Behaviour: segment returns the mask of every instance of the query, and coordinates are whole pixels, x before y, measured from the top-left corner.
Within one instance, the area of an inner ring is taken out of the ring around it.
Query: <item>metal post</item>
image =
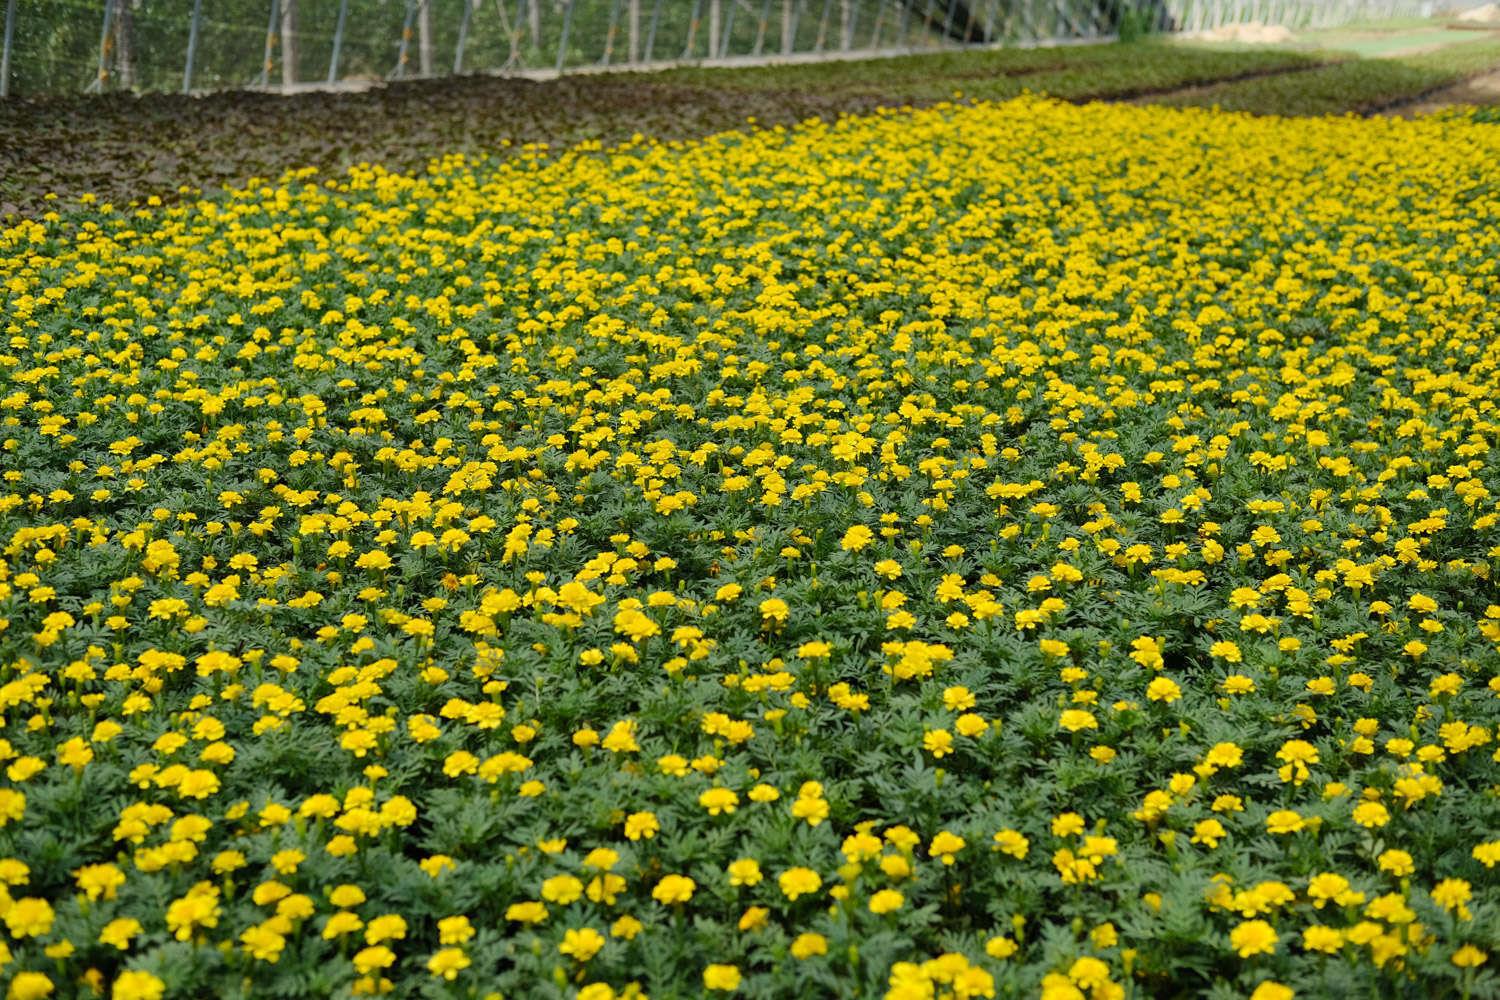
[[[727,57],[730,46],[735,15],[738,4],[736,0],[729,0],[727,14],[722,22],[720,47],[718,55],[721,60]]]
[[[9,95],[9,77],[16,11],[16,0],[8,0],[5,20],[3,44],[3,52],[0,52],[0,99]]]
[[[600,64],[607,67],[611,63],[618,25],[618,21],[622,0],[613,0],[608,25],[604,48]]]
[[[882,0],[877,0],[876,15],[868,47],[869,51],[877,51],[885,17],[886,3]]]
[[[98,67],[95,78],[87,88],[87,92],[102,92],[104,82],[108,76],[107,66],[109,33],[111,25],[114,6],[114,0],[104,0],[104,12],[99,51]]]
[[[825,0],[822,13],[819,22],[813,49],[816,52],[822,52],[824,47],[832,0]]]
[[[567,48],[575,5],[575,0],[567,0],[564,12],[564,18],[558,48],[556,71],[559,76],[563,73],[566,58]]]
[[[1054,0],[1054,6],[1057,18],[1057,29],[1060,36],[1067,32],[1067,37],[1078,36],[1084,34],[1074,20],[1064,0]]]
[[[505,13],[504,0],[496,0],[501,22],[502,28],[509,27],[508,37],[509,49],[504,69],[510,69],[516,66],[521,62],[520,51],[521,41],[525,28],[524,16],[525,12],[524,0],[516,0],[515,14],[513,22]]]
[[[764,43],[768,28],[771,0],[763,0],[762,6],[757,27],[757,32],[753,48],[753,54],[757,56],[762,54]]]
[[[695,0],[692,8],[685,47],[680,58],[685,61],[690,57],[695,43],[697,30],[700,22],[701,8],[703,0]]]
[[[462,72],[462,63],[467,36],[473,8],[473,0],[463,0],[463,9],[457,37],[453,67],[453,72],[456,76]]]
[[[663,0],[655,0],[648,30],[643,60],[648,63],[652,60],[656,35],[660,17]]]
[[[409,42],[412,34],[412,27],[416,9],[414,0],[407,0],[404,20],[398,53],[397,64],[393,74],[397,79],[404,78],[408,59]]]
[[[186,57],[183,77],[182,94],[189,94],[191,87],[195,57],[199,37],[201,10],[201,0],[193,0]],[[12,9],[15,4],[12,0]]]
[[[264,54],[259,81],[259,86],[269,86],[269,74],[273,61],[273,51],[279,19],[279,0],[271,0]]]
[[[331,52],[327,83],[332,84],[337,81],[339,64],[346,20],[348,0],[340,0]]]

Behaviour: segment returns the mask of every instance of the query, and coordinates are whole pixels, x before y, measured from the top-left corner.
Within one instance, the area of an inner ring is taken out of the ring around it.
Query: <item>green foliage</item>
[[[1431,52],[1400,58],[1353,60],[1297,73],[1218,84],[1187,93],[1163,95],[1156,103],[1182,106],[1191,105],[1262,114],[1303,115],[1357,113],[1366,114],[1401,105],[1500,65],[1500,41],[1485,38]]]

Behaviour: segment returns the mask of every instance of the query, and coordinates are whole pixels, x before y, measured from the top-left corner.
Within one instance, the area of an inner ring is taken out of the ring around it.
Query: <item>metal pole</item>
[[[758,21],[757,32],[753,48],[753,54],[759,56],[762,52],[768,28],[771,0],[764,0]]]
[[[16,9],[16,0],[8,0],[5,21],[3,45],[3,53],[0,53],[0,99],[9,95],[9,77]]]
[[[404,20],[398,54],[397,64],[393,74],[398,79],[405,77],[405,71],[408,59],[409,42],[412,32],[412,26],[416,10],[414,0],[407,0]]]
[[[1067,37],[1082,35],[1083,33],[1072,17],[1071,11],[1063,0],[1054,0],[1054,8],[1056,13],[1058,34]]]
[[[826,35],[827,26],[831,9],[832,0],[825,0],[822,13],[819,22],[813,50],[816,52],[822,52]]]
[[[273,49],[279,18],[279,0],[271,0],[266,39],[259,83],[263,87],[269,85],[269,74],[273,61]]]
[[[995,40],[995,26],[998,22],[998,12],[999,0],[992,0],[987,4],[982,26],[984,44],[993,44]]]
[[[346,20],[348,0],[341,0],[337,16],[327,79],[328,84],[336,83],[343,37]]]
[[[114,0],[104,0],[104,12],[99,51],[98,67],[95,78],[86,89],[90,92],[102,92],[104,82],[107,78],[107,65],[109,33],[111,25],[114,6]]]
[[[183,79],[182,94],[189,94],[191,87],[195,57],[199,37],[201,8],[201,0],[193,0],[189,34]],[[12,0],[12,9],[15,4]]]
[[[520,51],[521,39],[524,33],[525,27],[524,16],[525,12],[524,5],[525,0],[516,0],[514,23],[505,15],[504,0],[497,0],[497,5],[502,23],[502,28],[509,26],[509,50],[504,68],[510,69],[516,66],[521,62]]]
[[[466,40],[473,9],[473,0],[463,0],[463,10],[456,43],[453,71],[455,75],[462,73],[462,62]]]
[[[569,37],[575,5],[575,0],[567,0],[561,34],[559,41],[556,65],[556,71],[559,76],[563,74]]]
[[[702,0],[695,0],[692,8],[685,47],[680,58],[685,61],[689,58],[693,50],[700,19]]]
[[[720,49],[718,54],[720,59],[727,58],[729,50],[737,4],[736,0],[729,0],[727,14],[724,19],[721,31],[721,40]]]
[[[601,60],[601,65],[608,66],[611,62],[617,29],[620,10],[623,0],[614,0],[611,9],[604,49]]]
[[[649,25],[644,55],[644,61],[648,63],[652,60],[656,35],[659,22],[662,4],[663,0],[655,0]]]
[[[886,6],[885,0],[876,0],[876,14],[867,50],[873,51],[877,50],[882,29]]]

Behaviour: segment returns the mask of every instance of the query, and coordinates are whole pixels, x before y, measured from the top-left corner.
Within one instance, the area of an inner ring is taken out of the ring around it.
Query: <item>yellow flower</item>
[[[1292,810],[1277,810],[1268,815],[1266,821],[1266,829],[1273,834],[1286,834],[1298,832],[1305,827],[1306,821],[1301,815]]]
[[[365,947],[354,955],[352,961],[357,971],[362,975],[367,975],[373,972],[387,968],[395,962],[396,956],[390,949],[382,945]]]
[[[867,526],[856,524],[847,529],[841,541],[841,548],[845,551],[858,552],[864,549],[873,541],[873,534]]]
[[[885,889],[877,892],[870,898],[868,905],[870,912],[879,915],[889,913],[901,908],[904,903],[904,896],[899,891],[891,889]]]
[[[1337,953],[1343,946],[1344,940],[1343,934],[1337,929],[1319,925],[1312,925],[1303,930],[1302,939],[1304,949],[1329,954]]]
[[[630,814],[625,821],[625,834],[629,840],[652,839],[660,829],[660,825],[656,817],[653,813],[643,811]]]
[[[759,608],[763,621],[768,624],[783,623],[787,620],[790,609],[786,602],[778,598],[771,598],[761,602]]]
[[[789,949],[794,958],[804,960],[821,955],[826,955],[828,950],[827,941],[823,935],[813,932],[804,932],[794,939]]]
[[[1062,712],[1059,718],[1059,727],[1069,732],[1078,732],[1085,729],[1098,729],[1097,719],[1091,712],[1077,709],[1070,709]]]
[[[119,974],[111,988],[111,1000],[161,1000],[165,992],[165,982],[152,973],[138,970],[128,970]]]
[[[696,888],[696,883],[689,877],[676,874],[669,874],[660,879],[652,892],[653,899],[664,905],[670,905],[688,902],[692,897]]]
[[[1181,699],[1181,689],[1171,678],[1157,677],[1151,681],[1147,688],[1146,693],[1148,700],[1170,703]]]
[[[1242,921],[1230,932],[1230,943],[1241,958],[1247,958],[1259,954],[1274,954],[1277,942],[1277,934],[1270,924],[1263,920]]]
[[[400,915],[389,914],[373,918],[367,924],[365,936],[368,944],[377,944],[390,940],[400,940],[405,938],[407,930],[406,921]]]
[[[734,813],[739,800],[737,794],[730,789],[721,787],[713,787],[700,794],[698,801],[701,806],[714,816]]]
[[[1460,968],[1474,968],[1486,962],[1488,957],[1487,953],[1475,946],[1466,944],[1455,951],[1450,958],[1452,964]]]
[[[53,994],[54,985],[50,978],[43,973],[30,971],[19,971],[12,977],[7,994],[7,1000],[40,1000]]]
[[[586,963],[603,948],[605,941],[604,936],[592,928],[585,927],[580,929],[569,929],[565,932],[563,941],[558,945],[558,951],[562,954],[573,958],[580,963]]]
[[[100,943],[111,946],[123,951],[128,949],[133,938],[141,933],[142,925],[135,918],[116,918],[108,923],[101,931],[98,939]]]
[[[714,991],[733,992],[739,988],[741,981],[741,974],[737,966],[729,964],[711,964],[703,971],[703,983],[705,989]]]
[[[938,760],[952,752],[953,736],[949,731],[942,729],[927,731],[924,735],[922,747]]]
[[[1378,862],[1380,869],[1398,877],[1402,877],[1412,874],[1414,870],[1414,863],[1410,854],[1400,849],[1388,849],[1378,856]]]
[[[471,965],[471,960],[461,949],[454,947],[448,947],[435,952],[429,959],[426,966],[432,975],[450,982],[455,980],[460,972]]]
[[[1377,828],[1385,826],[1390,821],[1390,815],[1385,806],[1378,802],[1364,801],[1355,806],[1352,816],[1355,822],[1361,826],[1368,828]]]
[[[962,837],[945,830],[935,835],[929,847],[929,854],[933,857],[939,859],[943,865],[952,865],[955,859],[955,855],[966,846],[966,842]]]
[[[805,867],[794,867],[782,873],[778,879],[779,888],[788,900],[794,901],[801,896],[815,892],[821,887],[822,881],[817,872]]]
[[[736,886],[754,886],[764,879],[758,862],[754,859],[743,858],[730,863],[727,869],[731,885]]]
[[[505,920],[528,924],[535,924],[546,920],[548,912],[545,906],[539,901],[523,901],[509,904],[505,912]]]

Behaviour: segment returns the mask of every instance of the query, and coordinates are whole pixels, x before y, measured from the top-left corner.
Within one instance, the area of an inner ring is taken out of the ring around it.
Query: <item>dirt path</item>
[[[1407,117],[1432,112],[1459,105],[1500,106],[1500,66],[1488,72],[1459,84],[1422,97],[1412,102],[1396,106],[1381,112],[1385,116]]]

